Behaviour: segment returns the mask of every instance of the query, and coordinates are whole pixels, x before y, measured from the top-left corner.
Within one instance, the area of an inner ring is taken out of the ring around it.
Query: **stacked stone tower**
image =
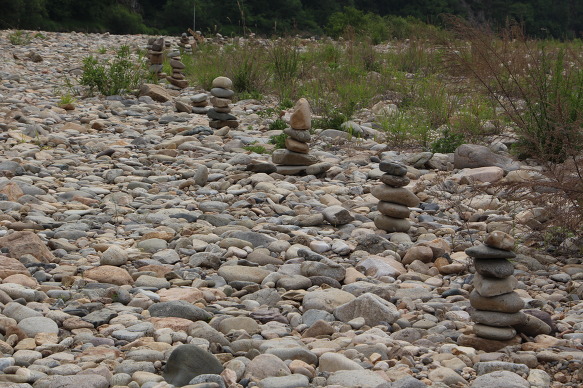
[[[470,303],[472,307],[470,314],[475,324],[473,329],[476,336],[487,339],[505,341],[509,340],[515,337],[517,333],[513,326],[520,326],[526,323],[525,314],[521,311],[524,307],[524,302],[514,290],[518,283],[517,279],[513,276],[514,266],[509,260],[516,256],[513,252],[514,240],[510,235],[500,231],[495,231],[486,236],[485,244],[466,249],[466,254],[473,258],[476,271],[473,283],[474,289],[470,295]]]
[[[238,121],[234,115],[230,114],[231,110],[230,104],[231,100],[234,95],[234,91],[232,90],[233,84],[229,78],[225,77],[218,77],[213,80],[212,85],[211,94],[212,96],[210,100],[213,106],[212,108],[208,110],[207,114],[209,118],[209,127],[217,129],[227,126],[231,128],[235,128],[238,127]]]
[[[407,232],[411,225],[408,219],[410,212],[409,207],[418,207],[420,202],[416,195],[404,187],[411,181],[406,177],[407,167],[399,162],[391,161],[382,161],[379,167],[383,174],[380,179],[382,184],[374,187],[371,192],[379,201],[377,208],[381,215],[377,216],[374,221],[377,228],[390,232]]]
[[[158,78],[162,78],[163,58],[163,52],[165,45],[164,39],[160,37],[158,38],[150,38],[147,45],[148,51],[148,56],[150,63],[150,72],[154,73]]]
[[[185,78],[184,74],[182,73],[185,66],[181,61],[180,53],[178,50],[174,50],[168,53],[168,57],[170,58],[170,65],[172,68],[172,75],[165,77],[172,85],[182,89],[188,87],[188,82]]]
[[[184,52],[188,53],[192,53],[192,46],[189,39],[188,35],[186,33],[182,33],[180,40],[178,44],[179,47],[184,50]]]
[[[288,135],[285,141],[285,145],[286,149],[279,149],[273,152],[272,159],[275,164],[286,166],[309,166],[318,162],[318,158],[309,154],[309,143],[311,139],[310,131],[311,127],[311,115],[309,103],[305,98],[300,98],[296,104],[290,118],[290,128],[285,129],[284,133]]]

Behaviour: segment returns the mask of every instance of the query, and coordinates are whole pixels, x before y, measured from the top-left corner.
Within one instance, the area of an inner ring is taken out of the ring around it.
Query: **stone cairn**
[[[513,276],[514,266],[509,260],[516,256],[512,251],[514,244],[514,237],[500,231],[494,231],[487,236],[484,244],[466,249],[466,254],[473,258],[476,271],[473,281],[474,290],[470,293],[470,303],[472,307],[470,314],[472,319],[475,323],[473,330],[475,335],[481,338],[492,340],[507,341],[513,339],[517,333],[514,327],[525,324],[525,314],[520,311],[524,308],[524,303],[518,294],[514,291],[518,283],[517,279]]]
[[[212,96],[210,100],[213,106],[213,107],[208,110],[207,115],[209,118],[209,125],[211,128],[218,129],[227,126],[231,128],[235,128],[238,127],[238,121],[234,115],[230,114],[231,110],[230,106],[231,100],[234,95],[234,91],[232,90],[233,84],[229,78],[225,77],[218,77],[213,80],[212,85],[211,94]]]
[[[381,214],[376,217],[374,221],[376,227],[389,233],[396,232],[407,232],[412,225],[408,219],[410,213],[409,207],[419,207],[420,201],[416,195],[408,189],[404,188],[410,181],[407,175],[407,167],[399,162],[391,161],[381,161],[379,168],[384,173],[380,179],[382,184],[374,187],[370,193],[379,200],[377,208]]]
[[[166,77],[167,80],[173,85],[181,89],[188,87],[188,82],[185,78],[183,71],[185,65],[181,62],[180,51],[176,50],[173,50],[168,53],[168,57],[170,58],[170,65],[172,68],[172,75]]]
[[[207,108],[208,104],[208,95],[205,93],[199,93],[190,97],[190,99],[192,107],[192,111],[193,113],[202,114],[207,114],[209,109]]]
[[[182,33],[178,46],[187,53],[192,53],[192,46],[189,39],[188,35],[186,33]]]
[[[162,71],[163,67],[163,52],[165,45],[164,39],[160,37],[158,38],[149,38],[147,47],[148,51],[148,56],[150,63],[149,70],[159,78],[163,77]]]
[[[279,149],[274,151],[272,155],[272,159],[275,164],[287,166],[309,166],[318,162],[318,158],[309,154],[309,143],[311,140],[310,128],[311,130],[311,113],[309,103],[304,97],[297,101],[290,118],[290,123],[291,128],[285,128],[284,133],[288,136],[285,140],[285,145],[286,149]]]

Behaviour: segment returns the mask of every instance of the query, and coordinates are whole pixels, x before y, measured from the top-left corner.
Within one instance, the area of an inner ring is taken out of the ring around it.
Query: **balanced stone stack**
[[[163,63],[163,50],[165,46],[164,38],[158,37],[160,38],[150,38],[148,41],[148,57],[150,62],[150,66],[149,70],[159,78],[163,77],[162,73]]]
[[[181,89],[188,87],[188,82],[185,78],[184,73],[183,75],[183,70],[185,66],[181,61],[180,53],[177,49],[167,54],[170,59],[170,65],[172,68],[172,75],[165,78],[173,85]]]
[[[202,114],[207,114],[208,112],[208,95],[205,93],[198,93],[198,94],[191,96],[190,99],[192,107],[192,111],[193,113]]]
[[[186,33],[182,33],[180,40],[178,44],[179,47],[184,50],[184,52],[188,53],[192,53],[192,46],[189,39],[188,35]]]
[[[285,129],[284,132],[287,136],[285,140],[285,145],[286,149],[279,149],[273,152],[272,159],[275,164],[287,166],[302,166],[306,167],[314,164],[318,162],[318,158],[308,154],[310,149],[308,144],[311,140],[310,130],[311,128],[311,113],[309,103],[305,98],[300,98],[296,104],[290,118],[290,128]]]
[[[470,303],[472,307],[470,315],[475,324],[473,328],[474,334],[479,337],[490,340],[507,341],[513,339],[517,333],[514,327],[524,325],[527,319],[522,310],[525,304],[518,294],[514,291],[518,283],[517,279],[513,276],[514,266],[509,260],[516,256],[512,251],[514,244],[514,237],[500,231],[494,231],[487,236],[484,244],[466,249],[466,254],[473,258],[476,271],[473,282],[474,288],[470,295]]]
[[[227,126],[233,128],[238,127],[238,121],[234,115],[230,114],[231,110],[230,104],[231,100],[234,95],[234,91],[232,90],[233,84],[229,78],[220,76],[214,79],[212,83],[211,95],[212,96],[210,100],[213,106],[213,107],[208,110],[207,115],[209,118],[209,127],[217,129]]]
[[[412,225],[408,219],[410,212],[409,207],[416,207],[420,205],[420,200],[415,194],[405,187],[410,181],[407,175],[407,167],[399,162],[391,161],[381,161],[379,168],[384,173],[380,179],[382,184],[374,187],[371,192],[379,201],[377,208],[381,215],[376,216],[374,222],[377,228],[384,230],[390,233],[395,232],[407,232]]]

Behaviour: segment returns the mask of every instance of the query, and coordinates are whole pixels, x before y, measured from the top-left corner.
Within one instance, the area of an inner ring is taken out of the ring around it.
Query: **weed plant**
[[[88,93],[91,95],[97,91],[106,96],[120,94],[124,92],[129,92],[137,88],[151,76],[147,69],[145,61],[141,57],[137,58],[131,56],[131,52],[129,46],[121,46],[117,51],[115,57],[111,60],[101,60],[93,56],[86,57],[83,61],[82,74],[79,80],[80,85],[88,87]]]
[[[15,31],[9,35],[9,40],[12,45],[27,45],[31,43],[32,39],[30,33],[21,30],[17,30]]]

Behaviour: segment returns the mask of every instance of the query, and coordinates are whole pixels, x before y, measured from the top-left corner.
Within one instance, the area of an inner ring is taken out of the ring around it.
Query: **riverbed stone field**
[[[210,91],[182,81],[181,63],[175,55],[173,85],[165,80],[143,85],[136,94],[82,97],[63,106],[60,91],[65,78],[79,77],[83,59],[101,47],[114,48],[125,45],[146,50],[150,36],[43,32],[43,38],[24,45],[11,45],[9,31],[0,31],[0,378],[0,387],[27,388],[223,388],[248,387],[277,388],[312,387],[411,388],[433,387],[514,388],[582,387],[583,383],[583,263],[576,254],[557,257],[529,242],[534,226],[544,223],[544,210],[498,196],[491,183],[524,179],[536,171],[510,157],[503,142],[493,138],[489,145],[464,144],[451,154],[396,150],[387,146],[370,118],[349,123],[359,136],[310,125],[310,101],[304,100],[282,113],[290,140],[272,158],[269,138],[285,130],[269,130],[267,119],[257,113],[272,106],[268,101],[238,100],[227,77],[216,79]],[[255,153],[245,148],[264,144],[267,153]],[[181,37],[164,37],[174,51]]]

